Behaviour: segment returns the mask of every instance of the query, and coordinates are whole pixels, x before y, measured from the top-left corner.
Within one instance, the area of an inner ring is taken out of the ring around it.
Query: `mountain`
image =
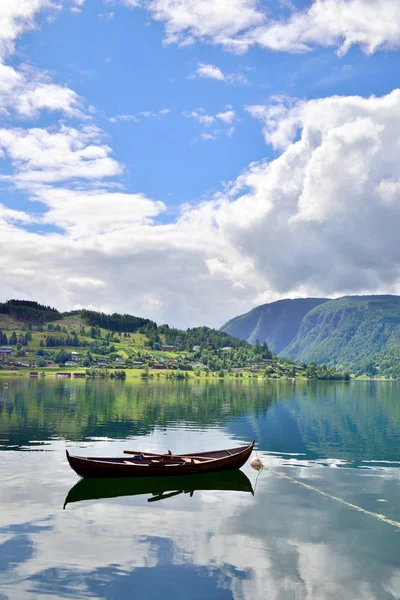
[[[314,361],[320,364],[341,365],[347,368],[351,368],[357,373],[400,375],[400,297],[391,295],[371,295],[369,296],[348,296],[331,300],[314,298],[294,300],[285,300],[257,307],[248,313],[232,319],[220,329],[224,331],[253,343],[257,339],[262,343],[265,339],[272,350],[299,363],[307,363]]]
[[[294,339],[297,335],[303,319],[309,311],[322,304],[328,301],[328,299],[322,298],[302,298],[300,299],[286,299],[267,304],[262,305],[255,308],[243,315],[233,318],[220,328],[220,330],[233,336],[247,341],[254,344],[258,338],[260,343],[266,341],[270,349],[276,353],[283,353],[283,351]]]
[[[307,362],[314,361],[319,363],[336,364],[357,365],[400,341],[400,297],[387,295],[388,296],[350,296],[331,300],[309,311],[303,319],[297,335],[284,350],[285,355],[301,362]]]

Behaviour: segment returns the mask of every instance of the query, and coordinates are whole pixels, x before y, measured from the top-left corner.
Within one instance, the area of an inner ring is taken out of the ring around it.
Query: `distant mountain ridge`
[[[259,306],[244,314],[230,320],[219,329],[224,332],[254,344],[258,338],[260,343],[266,342],[272,351],[279,354],[294,340],[298,333],[303,319],[309,311],[329,300],[325,298],[301,298],[299,299],[285,299]]]
[[[272,350],[299,363],[315,361],[320,364],[340,365],[353,368],[362,372],[394,374],[400,373],[400,313],[400,297],[392,295],[370,295],[366,296],[347,296],[335,299],[315,298],[284,300],[260,306],[245,314],[232,319],[220,329],[225,332],[253,343],[257,338],[261,344],[265,340]]]

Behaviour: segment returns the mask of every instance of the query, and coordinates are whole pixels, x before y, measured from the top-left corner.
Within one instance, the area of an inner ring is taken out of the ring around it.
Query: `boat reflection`
[[[68,504],[81,501],[126,496],[144,495],[149,494],[148,503],[169,498],[184,493],[192,497],[195,490],[202,491],[208,490],[217,491],[228,491],[249,492],[254,495],[252,484],[248,477],[241,470],[172,477],[115,478],[109,479],[82,479],[71,488],[65,500],[63,509]]]

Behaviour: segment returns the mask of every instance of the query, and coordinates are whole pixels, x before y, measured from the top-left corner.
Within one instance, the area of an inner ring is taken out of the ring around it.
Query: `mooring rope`
[[[277,471],[266,466],[262,465],[261,470],[268,470],[272,473],[280,478],[285,479],[306,489],[317,493],[332,500],[336,501],[349,508],[370,516],[380,521],[390,525],[400,531],[400,522],[388,518],[384,515],[370,511],[359,506],[327,493],[309,484],[300,481],[280,471]]]

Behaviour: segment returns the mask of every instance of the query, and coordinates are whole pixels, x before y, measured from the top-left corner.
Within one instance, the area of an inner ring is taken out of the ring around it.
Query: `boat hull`
[[[151,457],[142,458],[134,457],[130,459],[120,458],[113,459],[107,458],[82,457],[72,456],[66,452],[68,462],[73,470],[80,476],[85,478],[136,477],[158,477],[184,475],[192,475],[200,473],[209,473],[239,469],[243,466],[250,456],[254,446],[254,440],[250,445],[241,447],[211,452],[199,452],[177,456],[176,460],[181,462],[174,462],[173,457],[158,461]],[[196,461],[196,456],[202,458]],[[188,460],[194,457],[194,461]]]

